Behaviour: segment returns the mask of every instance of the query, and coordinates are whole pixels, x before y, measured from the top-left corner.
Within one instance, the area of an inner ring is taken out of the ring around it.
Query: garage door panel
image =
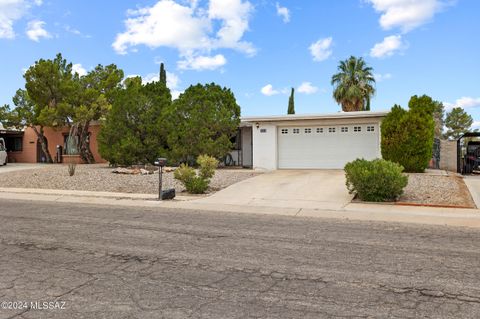
[[[374,124],[360,126],[362,130],[358,132],[354,131],[354,127],[359,125],[351,125],[312,127],[296,127],[298,134],[293,134],[293,127],[280,127],[278,130],[278,168],[343,168],[346,163],[357,158],[373,159],[377,157],[379,152],[379,146],[378,125]],[[335,133],[329,133],[329,128],[335,128]],[[311,128],[310,133],[305,133],[305,128]],[[317,127],[322,129],[323,133],[317,133]],[[348,131],[342,132],[342,127],[348,128]],[[369,126],[372,131],[367,131],[367,126]]]

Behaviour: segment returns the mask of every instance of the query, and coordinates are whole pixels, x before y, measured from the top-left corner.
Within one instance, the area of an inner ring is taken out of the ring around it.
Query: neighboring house
[[[40,163],[45,162],[45,158],[36,134],[32,128],[28,127],[22,130],[0,129],[0,137],[4,138],[6,145],[9,162],[36,163]],[[66,141],[69,133],[69,128],[67,127],[57,129],[56,128],[44,128],[44,133],[48,143],[48,147],[50,154],[55,162],[59,162],[56,157],[58,144],[62,149],[62,153],[65,154]],[[102,159],[98,151],[98,144],[96,138],[100,130],[100,125],[95,123],[90,126],[90,147],[96,162],[102,163],[107,161]]]
[[[251,132],[252,143],[242,143],[241,153],[243,157],[239,162],[251,162],[254,169],[274,170],[279,169],[342,169],[347,162],[360,158],[369,159],[381,158],[381,150],[380,125],[387,112],[342,112],[330,114],[306,115],[295,115],[248,117],[242,118],[241,132],[242,140],[249,140],[248,133]]]

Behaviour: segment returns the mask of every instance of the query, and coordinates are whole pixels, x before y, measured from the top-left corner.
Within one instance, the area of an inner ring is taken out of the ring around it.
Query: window
[[[375,130],[374,126],[367,126],[367,132],[374,132]]]
[[[341,133],[342,131],[343,133],[348,132],[348,127],[342,127],[341,129]]]
[[[21,137],[8,137],[6,138],[5,139],[5,143],[4,148],[5,146],[6,150],[13,152],[22,151],[23,149],[23,138]]]
[[[323,133],[323,128],[316,128],[316,133]]]
[[[288,129],[281,129],[281,134],[288,134]]]
[[[354,128],[354,132],[361,132],[361,127],[359,126],[355,126]]]
[[[304,132],[308,134],[311,133],[311,128],[305,128]]]
[[[300,130],[301,129],[295,128],[293,130],[293,134],[299,134]]]
[[[334,128],[329,128],[328,132],[329,130],[329,133],[335,133],[336,129]]]

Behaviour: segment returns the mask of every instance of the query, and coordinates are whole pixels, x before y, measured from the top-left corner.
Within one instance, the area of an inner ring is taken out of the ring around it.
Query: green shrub
[[[423,172],[428,165],[432,157],[434,134],[435,122],[433,116],[436,103],[429,97],[424,95],[420,97],[414,96],[409,100],[409,110],[407,111],[395,104],[391,111],[382,122],[381,132],[382,140],[381,144],[382,156],[384,159],[398,163],[404,167],[406,172]]]
[[[346,164],[345,168],[346,178],[346,184],[350,193],[355,193],[360,200],[378,202],[389,201],[395,201],[403,192],[404,187],[408,184],[408,177],[402,174],[403,168],[401,165],[388,161],[380,159],[369,161],[362,159],[358,159],[354,161]]]
[[[196,174],[194,168],[190,167],[189,166],[185,164],[181,164],[174,172],[174,178],[178,180],[183,184],[185,185],[187,183],[196,176]]]
[[[188,192],[192,194],[201,194],[205,193],[209,186],[210,181],[202,178],[198,176],[196,176],[186,182],[185,186]]]
[[[214,176],[215,172],[218,162],[215,158],[205,155],[201,155],[197,157],[197,162],[199,166],[198,175],[196,174],[195,169],[191,167],[186,164],[181,164],[179,168],[174,172],[174,178],[180,181],[184,186],[189,193],[196,194],[200,194],[204,193],[208,188],[210,183],[210,179]]]
[[[199,166],[199,176],[203,178],[204,179],[210,179],[214,176],[215,172],[215,170],[219,164],[218,160],[213,157],[206,155],[199,155],[197,159],[197,163]]]

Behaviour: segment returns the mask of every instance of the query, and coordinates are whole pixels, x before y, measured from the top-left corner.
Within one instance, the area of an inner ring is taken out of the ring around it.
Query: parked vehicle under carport
[[[480,173],[480,138],[480,132],[467,132],[457,140],[457,172],[464,175],[468,175],[476,172]],[[468,138],[469,139],[465,144],[465,140]]]

